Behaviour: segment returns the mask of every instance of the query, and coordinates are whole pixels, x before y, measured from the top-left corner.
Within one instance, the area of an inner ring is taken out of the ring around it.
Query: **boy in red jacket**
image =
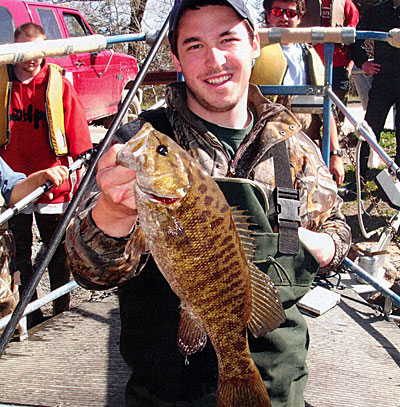
[[[19,63],[7,67],[8,83],[11,87],[8,109],[7,135],[0,134],[0,138],[3,145],[0,154],[14,170],[28,175],[36,171],[61,165],[68,166],[68,157],[75,159],[78,155],[92,147],[89,131],[83,107],[70,82],[64,77],[56,66],[48,65],[43,58]],[[9,222],[17,243],[17,267],[21,273],[22,291],[32,278],[32,265],[31,258],[33,213],[43,244],[48,244],[71,198],[72,183],[70,178],[54,191],[52,200],[47,196],[43,196],[30,208],[30,212],[17,215]],[[57,249],[49,265],[50,285],[53,290],[67,283],[71,275],[65,264],[65,251],[62,243]],[[15,42],[43,41],[47,38],[42,27],[33,23],[26,23],[17,28],[14,34]],[[54,300],[54,315],[69,309],[69,294]],[[39,311],[28,320],[28,326],[36,325],[42,319]],[[79,182],[82,169],[77,174]]]

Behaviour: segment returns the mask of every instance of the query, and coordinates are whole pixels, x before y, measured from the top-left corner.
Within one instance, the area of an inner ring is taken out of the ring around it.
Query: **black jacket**
[[[357,26],[357,30],[370,31],[379,31],[388,32],[394,28],[400,28],[400,7],[394,8],[393,0],[386,0],[367,9],[361,18]],[[383,76],[390,76],[390,80],[400,80],[400,49],[394,47],[383,41],[375,41],[374,56],[374,61],[381,65],[380,72],[376,75]],[[369,59],[364,48],[364,40],[358,40],[349,47],[348,55],[355,63],[359,68]]]

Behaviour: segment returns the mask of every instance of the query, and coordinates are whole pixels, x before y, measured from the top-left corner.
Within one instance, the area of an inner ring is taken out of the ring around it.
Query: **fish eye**
[[[168,154],[168,149],[167,147],[163,145],[159,145],[156,150],[158,154],[162,155],[163,156],[167,156]]]

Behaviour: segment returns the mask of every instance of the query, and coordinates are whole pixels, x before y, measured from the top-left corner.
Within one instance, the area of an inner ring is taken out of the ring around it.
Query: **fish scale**
[[[198,199],[198,193],[204,190],[204,184],[199,188],[191,188],[181,207],[174,215],[188,238],[190,244],[183,246],[169,238],[166,246],[156,248],[155,260],[170,257],[173,264],[179,265],[179,271],[174,271],[172,279],[180,282],[176,292],[184,303],[192,309],[194,313],[202,315],[202,323],[216,349],[217,356],[220,360],[220,375],[237,375],[236,369],[231,368],[240,362],[232,360],[234,356],[243,356],[237,350],[246,350],[247,337],[242,333],[238,335],[231,334],[246,326],[241,322],[249,319],[251,308],[251,298],[249,278],[243,278],[243,270],[247,270],[247,261],[241,248],[239,238],[237,234],[232,237],[233,221],[229,216],[222,217],[220,213],[214,210],[207,222],[200,222],[204,199]],[[203,243],[197,236],[209,236],[213,241],[213,247],[218,249],[212,261],[208,258],[209,245]],[[230,354],[231,349],[236,350],[229,359],[221,358],[221,354]],[[251,361],[246,357],[246,364],[250,365]],[[224,243],[228,232],[230,238]],[[241,375],[250,374],[241,370]],[[163,273],[169,282],[171,278]],[[217,187],[212,192],[218,193]],[[225,359],[230,363],[225,366]],[[177,277],[178,272],[183,278]],[[184,209],[191,207],[190,211]],[[139,209],[140,214],[143,210]]]
[[[269,407],[270,402],[261,377],[251,357],[247,339],[247,327],[253,311],[256,319],[249,326],[255,336],[261,336],[284,321],[284,314],[278,295],[269,278],[248,261],[233,219],[233,213],[217,184],[191,156],[167,136],[155,131],[148,122],[126,145],[119,153],[117,162],[136,171],[135,195],[140,225],[144,231],[149,249],[159,269],[181,301],[181,319],[178,331],[178,348],[185,357],[204,348],[207,336],[211,341],[217,355],[219,371],[217,399],[217,406],[242,407]],[[236,213],[242,235],[246,235],[247,252],[253,252],[245,218],[242,213]],[[252,302],[252,285],[256,291],[266,294],[254,296],[257,302]]]

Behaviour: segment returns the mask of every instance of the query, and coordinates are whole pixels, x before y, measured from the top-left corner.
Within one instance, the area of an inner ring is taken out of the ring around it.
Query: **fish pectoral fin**
[[[248,326],[254,337],[258,338],[275,329],[285,321],[285,313],[277,290],[268,275],[259,270],[253,263],[249,263],[251,281],[252,295],[252,310]]]
[[[147,247],[146,238],[143,228],[141,226],[137,226],[132,235],[128,243],[125,248],[124,254],[127,262],[131,263],[133,265],[139,265],[141,257],[146,251],[146,245]],[[135,276],[139,274],[142,268],[136,268]]]
[[[207,335],[197,318],[193,314],[188,311],[182,306],[180,313],[180,321],[178,329],[178,348],[181,354],[186,357],[195,353],[202,350],[205,346],[207,341]]]

